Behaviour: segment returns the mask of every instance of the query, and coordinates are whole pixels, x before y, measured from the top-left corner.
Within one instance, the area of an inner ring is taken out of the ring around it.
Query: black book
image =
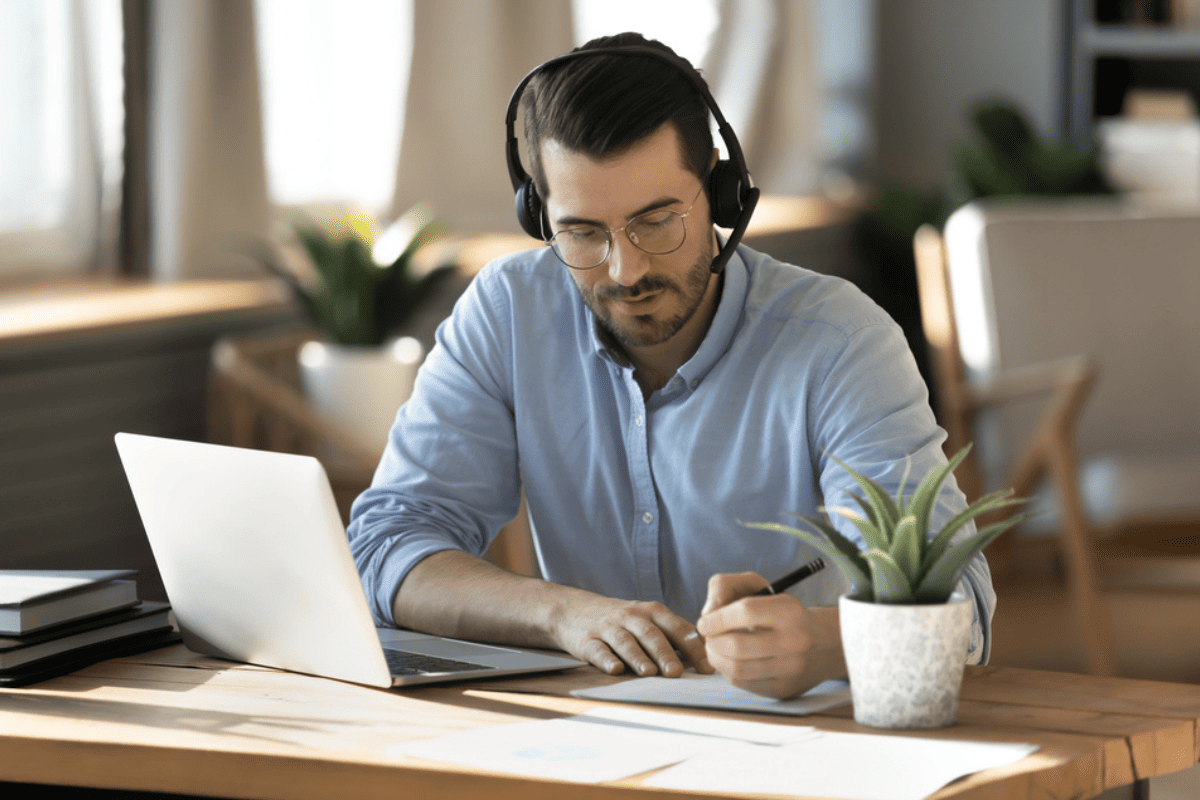
[[[42,659],[8,670],[0,671],[0,687],[18,687],[69,674],[97,662],[159,648],[180,641],[179,633],[172,626],[146,631],[78,648]]]
[[[137,606],[75,621],[45,629],[30,635],[19,637],[0,637],[0,674],[61,654],[146,632],[171,628],[168,603],[142,602]]]

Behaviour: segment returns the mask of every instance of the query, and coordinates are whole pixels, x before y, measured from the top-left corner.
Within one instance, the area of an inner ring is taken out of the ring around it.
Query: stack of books
[[[179,639],[169,619],[169,604],[138,601],[135,570],[0,570],[0,686],[18,686],[65,674],[101,660],[158,647]]]

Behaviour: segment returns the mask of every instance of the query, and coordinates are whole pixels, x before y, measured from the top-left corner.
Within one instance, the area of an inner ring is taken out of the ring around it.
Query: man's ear
[[[708,172],[712,173],[711,172],[719,160],[719,149],[715,147],[713,148],[708,168]]]

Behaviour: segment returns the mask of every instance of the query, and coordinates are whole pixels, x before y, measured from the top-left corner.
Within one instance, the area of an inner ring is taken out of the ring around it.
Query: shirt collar
[[[711,369],[729,349],[739,326],[749,287],[749,273],[740,251],[735,251],[724,268],[724,282],[717,309],[709,328],[696,353],[680,367],[677,373],[691,389],[695,389]]]

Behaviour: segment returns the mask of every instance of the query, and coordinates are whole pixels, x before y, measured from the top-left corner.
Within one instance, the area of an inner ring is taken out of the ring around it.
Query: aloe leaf
[[[911,585],[903,571],[888,553],[880,550],[867,550],[864,556],[869,564],[874,603],[913,603],[913,593]]]
[[[865,577],[868,573],[868,566],[856,542],[852,541],[827,522],[815,517],[792,514],[793,517],[821,532],[824,536],[848,558],[850,559]]]
[[[781,532],[794,536],[816,548],[830,557],[858,592],[870,588],[871,580],[867,573],[867,568],[860,554],[853,544],[829,525],[818,520],[805,517],[805,521],[813,525],[828,538],[823,538],[811,532],[775,523],[740,523],[748,527]]]
[[[889,546],[881,531],[869,521],[852,509],[848,508],[833,506],[818,509],[827,514],[836,514],[851,521],[863,536],[866,549],[877,549],[888,550]]]
[[[829,457],[834,459],[858,485],[866,496],[865,501],[856,497],[860,506],[869,509],[868,515],[890,546],[896,525],[900,520],[900,510],[882,486],[852,468],[839,458],[830,453]]]
[[[1018,515],[1009,519],[987,526],[949,549],[929,568],[916,590],[915,595],[918,602],[944,602],[950,595],[970,560],[993,540],[1016,524],[1027,519],[1029,515]]]
[[[930,543],[926,550],[922,566],[927,570],[932,563],[939,559],[949,545],[954,535],[968,522],[978,516],[1002,508],[1026,503],[1025,498],[1014,498],[1012,488],[994,492],[976,501],[951,519]]]
[[[870,503],[874,508],[878,519],[878,527],[890,543],[895,526],[900,517],[899,510],[895,502],[879,484],[862,474],[856,471],[835,456],[829,454],[831,458],[845,470],[863,490]]]
[[[867,500],[851,492],[845,491],[856,503],[863,511],[867,520],[879,530],[882,532],[882,521],[878,512]]]
[[[890,554],[895,563],[905,575],[910,586],[915,585],[920,576],[923,537],[916,523],[916,518],[910,515],[903,518],[896,528]]]
[[[972,445],[968,444],[953,457],[949,462],[931,470],[920,483],[914,493],[909,508],[909,513],[915,517],[918,530],[927,538],[930,525],[931,515],[942,486],[946,479],[967,455]]]

